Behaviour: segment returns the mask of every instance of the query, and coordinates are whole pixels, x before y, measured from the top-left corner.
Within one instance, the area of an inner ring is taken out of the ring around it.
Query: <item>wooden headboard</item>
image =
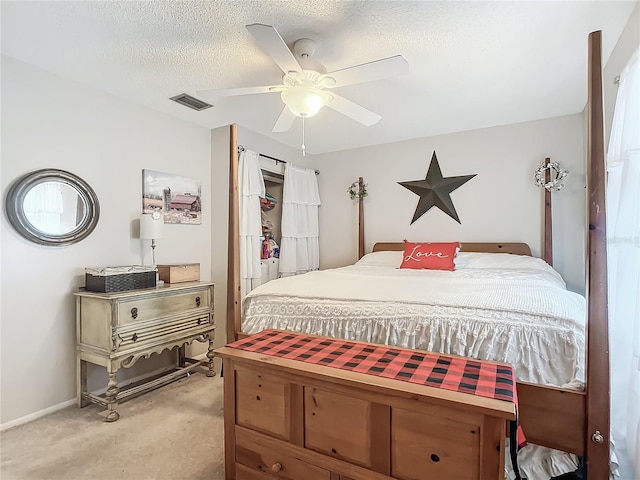
[[[511,254],[532,256],[530,247],[525,243],[461,243],[460,251],[467,252],[498,253],[507,253]],[[375,244],[374,243],[373,252],[382,251],[404,251],[404,242],[380,242]]]

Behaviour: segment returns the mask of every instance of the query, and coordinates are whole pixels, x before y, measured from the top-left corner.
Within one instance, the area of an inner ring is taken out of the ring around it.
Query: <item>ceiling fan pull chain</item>
[[[305,157],[306,155],[305,136],[305,116],[302,116],[302,143],[301,147],[302,151],[302,156]]]

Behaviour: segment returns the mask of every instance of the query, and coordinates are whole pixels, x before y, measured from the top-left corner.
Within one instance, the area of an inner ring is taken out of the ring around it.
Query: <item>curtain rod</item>
[[[287,164],[288,162],[271,156],[260,153],[258,153],[259,156],[272,160],[276,162],[276,166],[279,163]],[[238,145],[238,152],[240,153],[244,151],[245,151],[245,147],[241,146],[243,145]],[[321,173],[318,170],[314,170],[317,176]]]

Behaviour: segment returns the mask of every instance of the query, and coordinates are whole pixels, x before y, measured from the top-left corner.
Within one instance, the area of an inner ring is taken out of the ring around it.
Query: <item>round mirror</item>
[[[32,172],[20,178],[12,185],[7,194],[6,211],[10,222],[22,236],[34,242],[45,245],[59,246],[73,244],[87,237],[96,227],[99,217],[99,206],[96,194],[86,182],[72,173],[54,169],[44,169]]]

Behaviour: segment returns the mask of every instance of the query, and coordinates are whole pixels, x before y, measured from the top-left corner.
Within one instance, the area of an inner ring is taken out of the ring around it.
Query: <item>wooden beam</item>
[[[358,239],[358,259],[360,259],[364,256],[365,252],[364,241],[364,199],[359,195],[358,202],[359,206]],[[364,184],[363,177],[359,177],[358,184],[358,193],[362,192],[364,188]]]
[[[587,480],[601,480],[609,477],[610,387],[609,371],[607,289],[605,194],[606,171],[605,167],[604,146],[603,94],[601,52],[601,30],[589,34],[588,77],[587,160],[588,227],[587,290],[588,309],[587,338],[587,365],[586,410],[587,428],[585,437],[587,474]]]
[[[552,221],[552,206],[551,191],[544,187],[544,242],[543,249],[544,247],[543,259],[551,266],[553,266]],[[550,158],[546,157],[545,160],[545,164],[548,168],[545,172],[545,183],[550,182],[551,173],[549,168]]]
[[[227,318],[226,331],[228,343],[236,340],[237,333],[241,331],[240,290],[239,232],[238,164],[237,126],[234,124],[230,126],[229,184],[229,206],[228,229],[228,264],[227,287]]]

